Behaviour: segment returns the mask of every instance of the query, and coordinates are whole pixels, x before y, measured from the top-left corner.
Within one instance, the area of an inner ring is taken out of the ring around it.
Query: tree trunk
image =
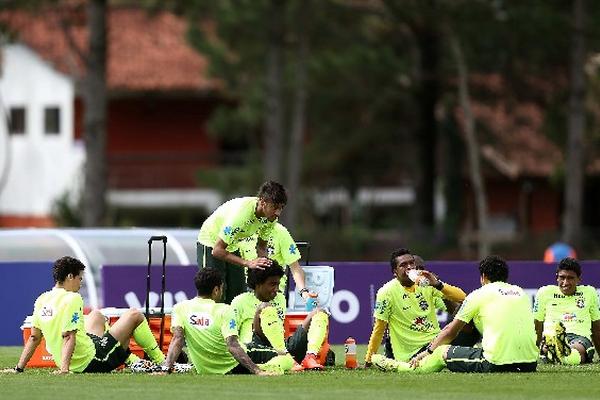
[[[307,81],[308,37],[308,18],[311,3],[307,0],[299,7],[298,14],[298,27],[297,31],[298,39],[298,46],[295,76],[295,87],[293,113],[292,117],[291,138],[288,153],[288,170],[287,189],[289,194],[288,203],[284,217],[284,221],[289,228],[294,228],[296,223],[301,194],[300,186],[301,182],[304,134],[306,127]]]
[[[484,182],[481,169],[479,154],[479,147],[476,136],[474,118],[471,110],[468,86],[468,71],[459,40],[455,37],[451,36],[451,46],[458,72],[458,81],[459,101],[464,113],[465,123],[465,129],[467,144],[467,149],[470,177],[473,188],[477,213],[478,227],[477,244],[478,242],[478,256],[480,259],[488,255],[490,251],[490,246],[487,225],[487,202]]]
[[[573,11],[574,21],[572,33],[572,41],[570,65],[570,88],[568,126],[568,137],[566,161],[565,186],[564,200],[565,208],[563,223],[563,240],[576,247],[580,245],[582,230],[583,187],[584,173],[584,155],[583,144],[585,128],[585,76],[584,72],[585,54],[585,39],[584,34],[585,24],[584,19],[585,9],[585,0],[573,0]]]
[[[266,125],[264,141],[265,152],[264,157],[264,179],[280,180],[282,175],[281,168],[284,112],[282,92],[283,72],[283,56],[284,22],[285,0],[271,0],[269,10],[270,11],[267,44],[266,87]]]
[[[437,30],[432,26],[425,26],[422,31],[416,32],[420,53],[420,65],[421,81],[419,95],[419,127],[417,140],[418,152],[418,160],[416,204],[417,209],[418,223],[423,227],[432,227],[434,223],[434,190],[436,155],[438,126],[435,111],[439,96],[439,79],[438,75],[439,63],[439,36]]]
[[[89,49],[86,65],[86,74],[82,81],[84,105],[84,137],[86,149],[85,180],[83,198],[83,223],[85,227],[105,225],[106,213],[107,169],[106,162],[106,132],[107,104],[106,71],[107,23],[106,25],[107,0],[93,0],[88,3]]]

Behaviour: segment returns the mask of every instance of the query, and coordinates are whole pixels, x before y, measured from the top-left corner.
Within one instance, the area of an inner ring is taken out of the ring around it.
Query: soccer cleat
[[[387,372],[399,372],[411,370],[412,368],[409,363],[395,360],[390,358],[385,357],[384,355],[378,354],[373,354],[371,358],[371,363],[381,370]]]
[[[162,367],[154,362],[147,360],[141,359],[134,362],[129,365],[130,370],[135,373],[149,373],[162,372]]]
[[[304,370],[305,368],[300,364],[294,361],[294,364],[291,370],[291,372],[300,372]]]
[[[301,365],[304,369],[313,370],[322,370],[325,368],[316,360],[316,355],[308,353],[307,353],[303,360],[302,359]]]
[[[555,332],[555,342],[556,354],[557,358],[561,361],[571,353],[571,349],[568,342],[566,335],[566,330],[562,322],[560,321],[556,323],[554,328]]]
[[[192,370],[195,367],[191,364],[187,363],[174,363],[173,368],[173,372],[176,373],[186,373]]]

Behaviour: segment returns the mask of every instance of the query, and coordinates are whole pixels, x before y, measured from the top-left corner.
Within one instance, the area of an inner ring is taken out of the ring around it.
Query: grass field
[[[323,372],[307,372],[277,377],[233,376],[200,376],[192,374],[161,376],[137,375],[122,372],[110,374],[77,374],[62,376],[51,375],[48,369],[29,369],[23,374],[0,374],[0,399],[95,399],[108,400],[159,399],[166,400],[193,399],[234,399],[238,400],[253,399],[265,400],[318,399],[338,400],[427,399],[500,399],[600,399],[600,363],[585,366],[569,367],[542,365],[535,374],[457,374],[446,371],[432,374],[384,373],[377,370],[346,370],[340,365]],[[0,368],[13,367],[21,351],[19,347],[0,347]],[[343,363],[343,350],[341,346],[334,346],[339,365]],[[364,346],[359,346],[359,360],[364,354]]]

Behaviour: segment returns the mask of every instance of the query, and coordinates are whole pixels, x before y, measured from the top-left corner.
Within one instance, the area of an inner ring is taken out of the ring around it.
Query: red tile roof
[[[184,19],[168,12],[160,12],[151,14],[144,10],[131,8],[112,8],[109,12],[107,23],[108,27],[107,77],[109,90],[130,91],[205,91],[218,90],[220,86],[218,81],[208,77],[208,62],[206,58],[191,47],[186,40],[187,23]],[[16,31],[18,39],[30,47],[61,72],[74,76],[81,76],[82,64],[76,54],[70,47],[60,26],[60,11],[50,10],[35,15],[23,12],[0,13],[0,20]],[[74,40],[81,49],[86,48],[87,32],[84,17],[71,13],[76,22],[72,24],[70,31]]]

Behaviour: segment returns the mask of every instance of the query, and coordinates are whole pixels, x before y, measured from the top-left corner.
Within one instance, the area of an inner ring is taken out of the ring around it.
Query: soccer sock
[[[570,365],[578,365],[582,363],[581,355],[578,350],[574,349],[571,349],[571,353],[567,356],[565,357],[561,360],[563,364]]]
[[[420,361],[419,366],[414,371],[421,372],[436,372],[440,371],[444,368],[446,364],[443,358],[443,354],[446,352],[450,345],[445,345],[437,347],[432,354],[427,356]]]
[[[133,332],[133,336],[135,340],[138,344],[146,353],[150,358],[154,362],[159,364],[165,361],[165,357],[158,345],[154,336],[150,328],[146,319],[144,318],[142,322],[136,328]]]
[[[264,369],[268,370],[274,366],[281,369],[283,371],[287,371],[291,370],[294,364],[294,358],[289,354],[277,356],[273,358],[267,362],[263,364],[266,368]]]
[[[328,320],[328,315],[324,312],[320,311],[313,315],[307,334],[307,353],[318,354],[320,350],[324,340],[327,332]]]
[[[279,317],[275,307],[270,306],[263,309],[260,314],[260,325],[263,333],[270,343],[273,348],[279,351],[286,351],[284,336],[284,330],[283,323]]]
[[[132,353],[131,352],[125,361],[124,364],[129,365],[140,360],[140,359],[136,354]]]

